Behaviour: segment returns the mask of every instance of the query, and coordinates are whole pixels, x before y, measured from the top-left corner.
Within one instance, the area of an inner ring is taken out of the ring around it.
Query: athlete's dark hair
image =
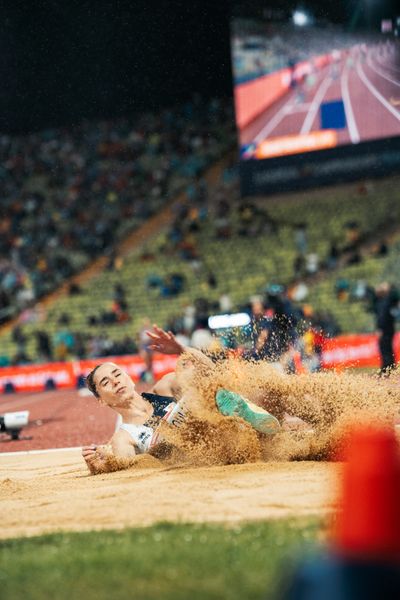
[[[100,397],[99,393],[98,393],[96,385],[94,381],[94,376],[97,370],[101,365],[99,364],[90,372],[86,378],[86,384],[88,388],[93,394],[96,398]]]

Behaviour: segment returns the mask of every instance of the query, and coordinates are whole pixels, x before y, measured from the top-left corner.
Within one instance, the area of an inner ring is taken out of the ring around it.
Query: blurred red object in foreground
[[[342,482],[342,509],[339,515],[335,543],[336,550],[342,555],[389,560],[400,560],[400,451],[394,430],[369,426],[355,429],[350,438]]]
[[[370,426],[353,429],[346,452],[340,499],[341,508],[332,542],[328,548],[305,560],[289,580],[281,597],[285,600],[400,600],[400,449],[393,430]]]

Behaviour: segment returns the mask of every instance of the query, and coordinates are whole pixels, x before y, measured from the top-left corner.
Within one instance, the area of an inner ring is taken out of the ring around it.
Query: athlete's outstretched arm
[[[149,330],[145,332],[152,340],[152,344],[150,348],[164,354],[176,354],[180,355],[184,353],[192,354],[193,356],[202,357],[206,356],[202,351],[188,346],[184,346],[179,343],[171,331],[166,331],[154,324],[152,332]]]
[[[109,444],[99,446],[94,444],[82,447],[82,455],[88,467],[89,471],[93,474],[110,472],[124,469],[130,467],[136,454],[134,446],[129,439],[125,436],[125,432],[117,431],[111,439]]]
[[[180,344],[176,339],[174,335],[171,331],[166,331],[154,324],[152,331],[146,331],[146,334],[151,338],[152,342],[151,349],[160,352],[164,354],[177,354],[179,355],[185,352],[186,348]]]

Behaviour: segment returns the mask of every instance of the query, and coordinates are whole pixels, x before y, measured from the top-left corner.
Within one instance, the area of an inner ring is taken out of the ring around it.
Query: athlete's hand
[[[160,352],[164,354],[176,354],[181,355],[184,351],[184,347],[179,344],[176,339],[174,335],[171,331],[167,332],[160,328],[156,325],[153,325],[153,331],[146,331],[146,333],[152,341],[151,349]]]
[[[82,455],[86,462],[93,460],[96,454],[97,449],[97,445],[91,444],[93,445],[82,447]]]
[[[105,454],[102,448],[93,444],[91,445],[82,447],[82,456],[86,462],[87,466],[91,473],[95,473],[101,470],[104,463],[105,458]]]

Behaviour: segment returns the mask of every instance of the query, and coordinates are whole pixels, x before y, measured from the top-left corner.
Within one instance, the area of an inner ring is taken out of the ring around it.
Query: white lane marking
[[[393,70],[397,72],[400,72],[400,69],[399,69],[393,65],[391,65],[386,61],[391,59],[391,57],[387,55],[384,57],[380,56],[376,56],[376,60],[384,67],[388,69]],[[383,58],[387,59],[384,62]]]
[[[287,107],[286,111],[289,115],[290,114],[298,112],[303,112],[308,111],[311,106],[311,103],[304,103],[300,104],[296,104],[290,107]]]
[[[378,91],[373,85],[367,77],[364,72],[361,65],[360,59],[357,63],[357,72],[360,78],[364,84],[375,97],[376,99],[380,101],[383,106],[400,122],[400,113],[396,110],[393,107]]]
[[[33,450],[23,451],[7,452],[3,452],[5,453],[0,452],[0,459],[5,456],[31,455],[32,455],[61,452],[70,451],[77,451],[82,449],[82,445],[78,447],[56,448],[51,449]]]
[[[347,124],[351,140],[354,145],[360,142],[360,137],[358,129],[356,123],[352,106],[350,96],[348,85],[348,79],[349,69],[347,63],[343,70],[341,78],[341,87],[342,95],[346,117]]]
[[[57,448],[53,449],[33,450],[22,451],[8,452],[0,452],[0,461],[3,456],[23,455],[36,454],[40,454],[65,451],[82,450],[82,445],[77,447]],[[118,430],[122,421],[122,417],[119,415],[117,415],[115,426],[115,431]]]
[[[286,116],[291,102],[293,106],[293,96],[291,96],[285,104],[281,108],[268,122],[257,135],[254,139],[254,142],[258,143],[264,141],[269,135],[283,119]]]
[[[400,82],[396,80],[393,79],[386,74],[378,68],[377,67],[373,65],[372,60],[371,54],[368,54],[367,63],[372,70],[374,71],[383,78],[392,83],[400,87]]]
[[[332,81],[331,76],[327,75],[320,85],[311,103],[310,108],[304,121],[302,127],[300,131],[300,135],[309,133],[320,105]]]

